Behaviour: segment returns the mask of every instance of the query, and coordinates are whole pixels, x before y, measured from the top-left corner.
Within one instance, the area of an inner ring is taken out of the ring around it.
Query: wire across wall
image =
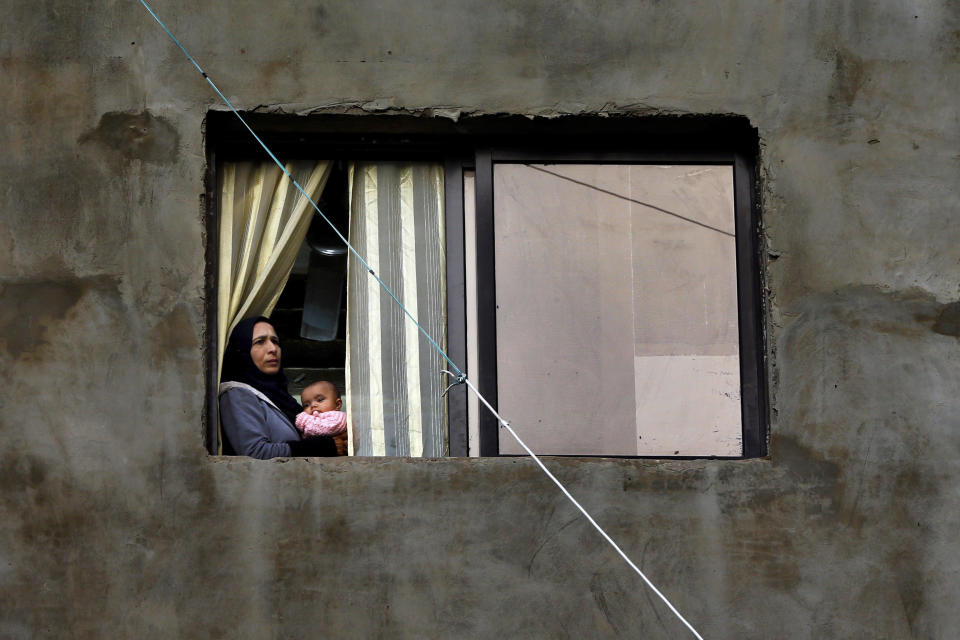
[[[325,215],[303,187],[298,183],[283,164],[250,126],[232,103],[221,91],[149,5],[143,0],[138,0],[144,7],[247,130],[291,182],[309,202],[317,213],[332,229],[348,250],[402,311],[409,321],[415,324],[419,332],[452,368],[442,371],[451,377],[453,385],[465,384],[483,405],[495,418],[500,426],[510,434],[544,473],[560,490],[614,550],[687,628],[698,640],[703,638],[669,600],[594,519],[518,435],[511,426],[483,396],[466,374],[427,331],[413,314],[378,275],[330,219]]]

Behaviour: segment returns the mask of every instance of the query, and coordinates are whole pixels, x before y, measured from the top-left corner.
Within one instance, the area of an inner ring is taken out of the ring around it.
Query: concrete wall
[[[759,129],[769,297],[769,374],[773,406],[770,459],[746,461],[551,460],[549,464],[707,638],[944,638],[960,626],[960,511],[960,309],[958,232],[960,15],[950,0],[823,2],[601,2],[293,3],[288,7],[248,1],[204,3],[163,0],[155,7],[224,91],[243,108],[550,114],[597,112],[741,113]],[[3,10],[0,260],[0,636],[9,638],[424,637],[688,637],[687,633],[528,461],[507,459],[274,461],[209,458],[202,443],[204,318],[203,117],[216,98],[137,2],[7,1]]]

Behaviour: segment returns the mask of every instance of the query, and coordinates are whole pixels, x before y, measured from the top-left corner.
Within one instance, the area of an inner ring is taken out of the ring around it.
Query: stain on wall
[[[953,302],[945,305],[938,311],[932,330],[937,333],[956,337],[960,337],[960,302]]]
[[[839,102],[846,107],[851,107],[859,91],[867,79],[863,61],[859,57],[847,50],[838,50],[834,58],[834,72],[832,78],[832,85],[829,98]]]
[[[0,343],[14,359],[33,354],[47,342],[50,332],[57,331],[60,324],[85,293],[92,289],[116,289],[118,285],[116,278],[96,276],[91,278],[27,280],[0,282]]]
[[[192,360],[196,358],[200,348],[198,327],[186,304],[180,303],[161,318],[149,333],[153,364],[159,364],[172,355],[179,359],[185,359]]]
[[[109,112],[102,115],[96,128],[80,136],[80,143],[93,142],[101,145],[127,159],[163,164],[176,162],[179,146],[179,132],[166,120],[147,111],[133,113],[117,112]]]

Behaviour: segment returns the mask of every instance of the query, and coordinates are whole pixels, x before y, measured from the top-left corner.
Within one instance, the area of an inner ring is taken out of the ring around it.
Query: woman
[[[302,438],[293,424],[301,409],[299,404],[287,391],[287,380],[281,366],[281,350],[277,333],[267,317],[256,317],[240,321],[232,332],[225,351],[219,393],[220,421],[223,437],[223,453],[227,455],[244,455],[262,459],[292,456],[335,456],[337,452],[333,438],[326,436]]]

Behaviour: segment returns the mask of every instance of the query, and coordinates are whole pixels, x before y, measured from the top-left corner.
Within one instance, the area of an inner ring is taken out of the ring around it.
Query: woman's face
[[[272,325],[266,322],[259,322],[254,324],[250,354],[253,362],[260,371],[270,375],[278,373],[281,368],[281,350],[278,337]]]

